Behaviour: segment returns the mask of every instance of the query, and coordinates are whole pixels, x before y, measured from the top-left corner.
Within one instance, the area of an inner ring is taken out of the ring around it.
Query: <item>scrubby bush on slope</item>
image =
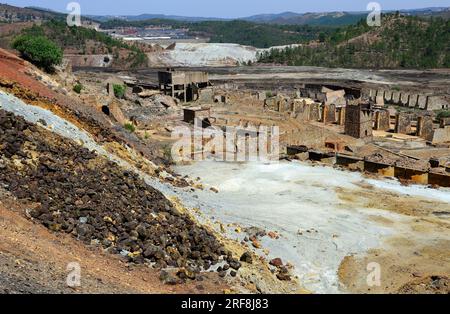
[[[62,62],[63,54],[62,50],[54,42],[43,36],[21,35],[14,40],[12,47],[20,52],[23,57],[27,60],[49,72],[53,70],[54,66],[59,64]]]

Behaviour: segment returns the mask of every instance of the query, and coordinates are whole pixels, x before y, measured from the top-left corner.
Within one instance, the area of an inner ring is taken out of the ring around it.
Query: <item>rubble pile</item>
[[[128,106],[125,110],[126,114],[135,125],[139,128],[151,128],[151,126],[155,121],[159,121],[162,117],[166,118],[171,115],[176,115],[179,108],[178,104],[175,99],[169,96],[156,94],[157,95],[153,95],[147,99],[142,99],[136,98],[132,106]]]
[[[101,246],[110,252],[124,255],[130,262],[141,263],[149,263],[158,268],[175,267],[186,269],[195,274],[219,262],[223,256],[229,262],[236,261],[210,232],[194,223],[189,217],[177,211],[167,199],[158,191],[149,186],[135,174],[124,170],[117,165],[70,141],[29,123],[22,118],[0,110],[0,184],[18,198],[37,204],[30,209],[27,214],[53,231],[69,233],[88,244]]]

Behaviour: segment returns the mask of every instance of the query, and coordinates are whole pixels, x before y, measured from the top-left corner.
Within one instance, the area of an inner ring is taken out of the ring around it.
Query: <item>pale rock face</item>
[[[250,46],[246,46],[237,44],[223,43],[177,43],[167,48],[164,52],[158,53],[152,53],[148,54],[150,64],[162,66],[208,66],[212,67],[231,66],[235,66],[250,62],[256,62],[259,53],[273,49],[283,49],[288,46],[278,46],[265,49],[260,49]],[[299,45],[288,45],[294,47]]]

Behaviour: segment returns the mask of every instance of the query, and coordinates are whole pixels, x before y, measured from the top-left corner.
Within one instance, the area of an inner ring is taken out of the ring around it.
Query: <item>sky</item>
[[[145,13],[202,17],[213,17],[234,18],[267,13],[279,13],[287,11],[291,11],[299,13],[312,12],[351,11],[365,11],[368,3],[372,0],[278,0],[77,0],[81,6],[82,14],[101,15],[136,15]],[[450,7],[450,0],[434,0],[428,1],[406,0],[377,0],[383,10],[408,9],[430,7]],[[29,6],[35,6],[47,8],[66,13],[66,7],[72,0],[0,0],[0,2],[22,7]]]

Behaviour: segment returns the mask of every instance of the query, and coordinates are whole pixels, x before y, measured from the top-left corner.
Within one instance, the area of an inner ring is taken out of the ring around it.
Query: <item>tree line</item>
[[[297,66],[314,66],[360,68],[450,68],[450,20],[439,18],[422,19],[414,16],[401,16],[396,13],[382,16],[382,26],[373,28],[368,26],[364,19],[355,25],[339,28],[330,33],[320,35],[319,43],[314,45],[308,44],[297,47],[291,47],[280,50],[273,49],[260,54],[258,60],[262,63],[274,63]]]

